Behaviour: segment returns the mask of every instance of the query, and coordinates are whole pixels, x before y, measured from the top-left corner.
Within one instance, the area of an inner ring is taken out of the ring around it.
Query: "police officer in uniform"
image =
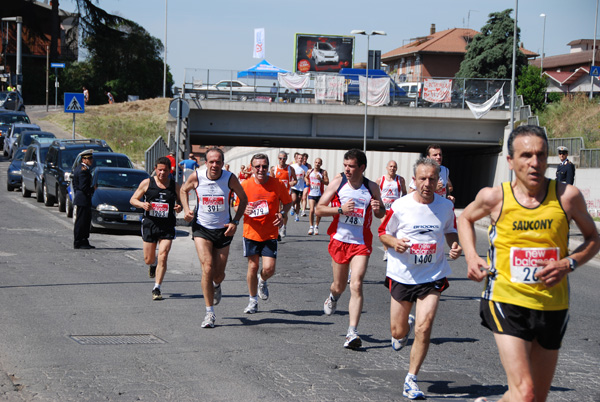
[[[559,146],[557,149],[561,163],[557,166],[556,177],[557,181],[573,185],[574,184],[575,170],[575,166],[572,162],[568,160],[568,148],[564,146]]]
[[[74,227],[74,249],[91,249],[96,248],[89,244],[89,237],[92,214],[91,210],[92,200],[92,196],[94,192],[92,185],[91,167],[93,158],[93,150],[87,150],[82,153],[81,164],[74,169],[72,177],[72,184],[74,191],[74,197],[73,204],[76,209],[76,217]]]

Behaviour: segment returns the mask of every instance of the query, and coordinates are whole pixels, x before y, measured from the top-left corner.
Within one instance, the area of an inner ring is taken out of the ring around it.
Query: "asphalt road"
[[[169,260],[169,267],[163,287],[164,301],[151,301],[152,282],[143,263],[141,237],[111,233],[93,233],[90,239],[96,250],[72,250],[72,222],[57,210],[5,189],[8,161],[0,160],[0,401],[159,401],[305,400],[314,401],[379,401],[402,400],[402,383],[408,367],[409,347],[394,353],[389,345],[389,296],[382,283],[385,267],[379,242],[371,259],[364,288],[365,304],[359,330],[364,348],[355,352],[342,347],[348,323],[348,292],[342,296],[335,315],[326,318],[321,311],[332,278],[326,235],[306,236],[307,218],[288,224],[288,236],[280,246],[276,275],[269,281],[270,300],[259,302],[259,313],[251,315],[242,314],[247,303],[246,268],[239,232],[232,245],[221,305],[216,306],[217,328],[200,329],[204,311],[200,281],[200,266],[187,227],[180,227]],[[429,353],[418,379],[421,387],[431,401],[467,401],[482,395],[497,401],[506,382],[491,334],[478,324],[478,297],[483,286],[467,280],[463,257],[452,263],[451,287],[442,295]],[[600,351],[599,264],[595,262],[578,269],[571,279],[572,299],[571,317],[549,401],[600,401]],[[484,254],[486,243],[480,240],[479,249]],[[321,224],[321,234],[329,224],[328,219]]]

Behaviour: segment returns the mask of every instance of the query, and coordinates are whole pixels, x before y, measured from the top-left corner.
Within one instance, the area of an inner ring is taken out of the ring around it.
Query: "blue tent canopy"
[[[237,76],[239,78],[251,77],[252,78],[276,79],[279,72],[280,73],[288,73],[289,71],[282,69],[271,64],[267,60],[263,60],[256,65],[246,70],[239,72]]]

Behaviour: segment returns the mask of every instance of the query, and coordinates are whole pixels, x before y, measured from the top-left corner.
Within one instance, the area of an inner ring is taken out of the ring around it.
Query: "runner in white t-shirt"
[[[443,159],[441,146],[437,144],[432,144],[428,146],[426,153],[426,157],[432,159],[436,161],[440,167],[439,178],[438,184],[436,187],[436,193],[450,200],[454,203],[456,198],[450,195],[453,190],[453,186],[450,180],[449,175],[449,170],[441,164]],[[416,189],[414,181],[411,181],[409,187],[409,193],[414,192]]]
[[[451,272],[444,253],[444,237],[450,249],[449,254],[450,258],[455,259],[461,255],[462,250],[458,243],[458,237],[452,203],[434,192],[439,179],[439,165],[430,158],[420,158],[415,165],[413,179],[416,185],[416,191],[394,202],[388,212],[379,229],[380,241],[389,247],[386,278],[386,285],[391,293],[390,315],[392,339],[392,348],[398,351],[407,344],[410,332],[414,326],[418,327],[410,355],[409,370],[405,379],[403,395],[411,400],[424,397],[417,384],[417,375],[426,356],[430,341],[431,331],[441,292],[448,287],[447,277]],[[410,313],[415,302],[418,322]]]

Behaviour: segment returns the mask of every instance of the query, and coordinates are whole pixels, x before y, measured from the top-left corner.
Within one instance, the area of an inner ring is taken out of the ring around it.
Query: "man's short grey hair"
[[[282,150],[283,151],[280,151],[278,155],[283,155],[287,158],[288,157],[288,153],[287,152]]]
[[[440,166],[435,160],[428,158],[422,157],[417,160],[414,166],[413,171],[414,176],[416,177],[416,171],[418,167],[422,165],[434,167],[439,173],[440,167]]]

